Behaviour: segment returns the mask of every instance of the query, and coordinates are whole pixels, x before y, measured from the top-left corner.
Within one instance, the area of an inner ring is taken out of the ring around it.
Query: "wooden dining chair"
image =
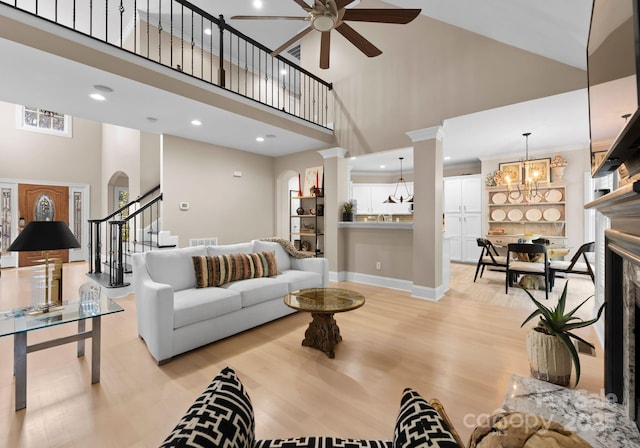
[[[595,275],[587,254],[595,252],[595,242],[590,242],[581,245],[572,258],[568,261],[558,260],[554,260],[550,262],[551,278],[551,286],[553,287],[555,280],[555,275],[559,272],[569,274],[589,275],[595,284]]]
[[[548,301],[548,295],[551,288],[551,277],[548,258],[545,246],[540,244],[520,244],[510,243],[508,247],[506,263],[505,292],[508,293],[509,286],[513,286],[513,282],[517,281],[518,275],[528,275],[543,276],[545,283],[545,297]]]
[[[477,265],[474,278],[474,283],[476,280],[480,271],[480,276],[481,278],[484,272],[485,266],[490,266],[502,268],[506,268],[506,257],[498,254],[497,250],[493,245],[490,240],[482,238],[477,238],[477,245],[482,248]]]

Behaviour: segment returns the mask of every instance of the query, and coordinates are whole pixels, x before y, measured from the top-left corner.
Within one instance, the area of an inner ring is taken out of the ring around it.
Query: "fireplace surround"
[[[606,305],[604,324],[604,385],[607,396],[622,404],[626,410],[628,416],[638,425],[640,421],[640,379],[635,365],[640,363],[640,341],[636,340],[640,332],[640,181],[636,181],[585,205],[585,208],[592,208],[610,218],[610,228],[604,232],[604,301]]]

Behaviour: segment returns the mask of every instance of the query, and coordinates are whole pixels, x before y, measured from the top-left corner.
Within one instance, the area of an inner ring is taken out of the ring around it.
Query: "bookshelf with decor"
[[[324,197],[322,193],[323,190],[318,189],[314,195],[299,196],[299,190],[290,190],[290,225],[289,234],[290,240],[298,250],[317,256],[323,256],[324,252]]]

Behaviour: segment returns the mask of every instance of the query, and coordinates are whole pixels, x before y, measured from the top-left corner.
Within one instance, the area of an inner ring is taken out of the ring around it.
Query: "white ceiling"
[[[47,83],[60,87],[46,94],[32,87],[43,82],[42,75],[32,67],[43,56],[37,52],[29,52],[10,42],[0,40],[0,58],[10,62],[0,72],[0,100],[22,104],[40,100],[38,105],[91,119],[158,133],[168,133],[254,152],[276,155],[320,147],[323,143],[231,114],[117,77],[50,56],[48,62]],[[389,4],[406,8],[415,7],[423,9],[423,14],[445,22],[565,63],[584,69],[591,0],[585,0],[411,0],[386,0]],[[588,141],[585,92],[576,92],[447,120],[444,124],[446,135],[445,156],[450,155],[452,164],[457,161],[454,154],[447,154],[447,148],[464,148],[465,159],[493,157],[504,151],[512,152],[522,148],[522,132],[532,131],[530,146],[535,150],[535,145],[558,148],[574,148]],[[191,0],[195,5],[217,16],[221,13],[231,25],[271,48],[275,48],[302,29],[307,24],[293,21],[241,21],[228,19],[234,15],[304,15],[304,11],[292,0],[262,0],[264,6],[258,11],[253,6],[253,0]],[[118,86],[111,107],[96,107],[86,96],[91,85],[108,83]],[[197,115],[205,124],[218,123],[214,131],[208,127],[194,128],[186,122]],[[255,141],[255,136],[269,133],[278,137],[259,145]],[[367,7],[368,0],[353,2],[359,7]],[[159,115],[156,123],[147,122],[146,117]]]

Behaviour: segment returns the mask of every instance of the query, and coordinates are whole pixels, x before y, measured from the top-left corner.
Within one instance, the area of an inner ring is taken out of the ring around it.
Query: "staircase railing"
[[[222,15],[215,17],[185,0],[94,0],[90,1],[50,0],[0,0],[0,4],[21,10],[185,74],[326,128],[334,121],[329,109],[331,84],[323,80],[280,55],[272,57],[270,49],[227,24]]]
[[[144,194],[124,205],[104,218],[89,220],[90,227],[89,236],[89,274],[102,275],[103,255],[108,265],[107,274],[109,287],[115,287],[126,286],[124,275],[128,267],[124,256],[130,256],[133,252],[142,251],[153,248],[153,235],[157,235],[160,212],[159,206],[162,199],[161,192],[141,206],[139,205],[160,189],[160,184]],[[148,233],[143,230],[150,226],[153,231]],[[106,242],[102,239],[106,235]]]

